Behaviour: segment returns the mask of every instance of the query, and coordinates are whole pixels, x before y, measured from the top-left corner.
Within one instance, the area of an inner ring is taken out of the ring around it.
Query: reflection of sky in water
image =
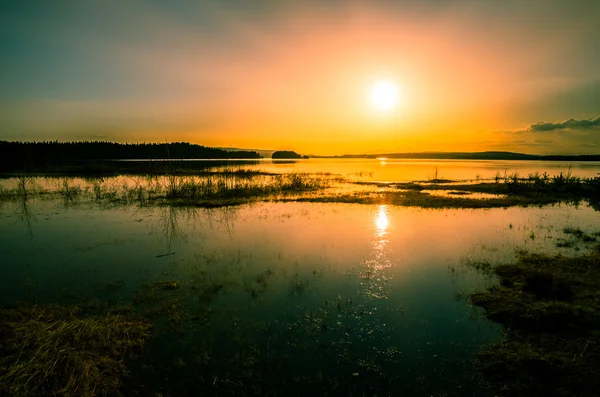
[[[502,178],[506,175],[516,173],[525,178],[531,174],[547,172],[550,176],[570,173],[574,176],[589,178],[597,177],[600,173],[600,162],[531,161],[491,160],[472,160],[466,161],[454,160],[366,159],[322,159],[312,158],[308,160],[302,160],[281,164],[266,159],[255,164],[245,164],[241,165],[235,161],[231,161],[228,167],[250,169],[276,173],[298,172],[317,173],[328,173],[337,174],[350,179],[382,181],[403,181],[426,180],[435,177],[456,180],[492,179],[498,174]],[[108,184],[135,186],[149,183],[152,179],[160,181],[161,177],[148,178],[144,176],[118,176],[104,178]],[[61,179],[54,177],[38,177],[35,182],[41,187],[47,189],[52,189],[61,185]],[[0,187],[11,189],[15,187],[17,182],[16,178],[0,178]],[[89,185],[89,178],[72,178],[74,184]]]
[[[529,161],[497,160],[450,160],[380,159],[316,159],[312,158],[308,160],[301,160],[294,163],[280,166],[266,162],[251,167],[274,172],[330,172],[360,179],[365,177],[380,181],[401,181],[424,180],[430,179],[437,174],[437,178],[459,179],[493,178],[498,174],[518,172],[520,176],[526,177],[530,174],[547,172],[551,175],[557,175],[561,172],[566,173],[570,171],[573,175],[581,177],[596,177],[600,172],[600,162]]]
[[[79,273],[93,267],[112,269],[111,263],[121,263],[117,273],[162,254],[175,253],[179,260],[186,261],[200,251],[214,251],[225,257],[241,252],[250,254],[264,265],[277,265],[280,261],[297,262],[301,266],[325,267],[337,271],[351,271],[360,267],[361,281],[372,275],[402,277],[409,271],[422,272],[432,268],[447,268],[448,264],[455,265],[466,257],[499,260],[510,258],[516,246],[547,252],[557,252],[554,241],[562,236],[563,227],[579,227],[593,231],[596,212],[585,206],[576,207],[562,205],[553,207],[476,210],[428,210],[387,206],[300,204],[282,203],[247,206],[214,210],[170,207],[118,207],[101,209],[94,205],[66,206],[62,201],[45,199],[22,202],[3,202],[0,206],[0,252],[5,259],[3,269],[15,265],[10,272],[21,273],[28,269],[49,271],[54,265],[59,265],[50,272],[57,275],[66,268],[74,267]],[[103,259],[117,257],[116,261]],[[153,265],[147,263],[149,272]]]
[[[568,206],[479,210],[427,210],[386,206],[295,204],[264,204],[217,210],[165,207],[146,208],[122,207],[100,209],[95,205],[65,206],[63,202],[45,199],[23,202],[3,202],[0,206],[0,231],[3,268],[12,267],[10,272],[23,274],[28,269],[49,271],[57,277],[63,270],[72,268],[78,272],[86,272],[91,268],[112,269],[119,274],[145,260],[150,273],[155,255],[172,253],[180,260],[186,261],[201,251],[215,251],[225,258],[242,251],[264,265],[278,265],[280,261],[298,262],[299,266],[323,267],[337,271],[358,271],[362,281],[390,277],[406,277],[407,271],[422,273],[432,268],[447,268],[448,264],[455,265],[464,257],[498,260],[510,258],[516,246],[547,252],[558,251],[553,242],[562,236],[563,227],[581,227],[592,231],[597,213],[583,205],[578,209]],[[120,267],[113,269],[113,263],[121,263]]]
[[[477,348],[499,335],[488,323],[472,317],[472,309],[455,297],[457,293],[466,293],[488,285],[488,279],[459,265],[465,259],[497,261],[510,260],[516,247],[546,252],[566,252],[553,244],[567,226],[593,231],[597,213],[587,207],[566,206],[477,210],[428,210],[398,207],[337,204],[267,203],[215,210],[167,207],[109,207],[66,205],[61,200],[32,200],[27,203],[5,202],[0,207],[0,283],[2,304],[33,297],[42,302],[72,302],[80,296],[128,300],[142,282],[171,278],[184,282],[201,279],[226,285],[210,306],[216,314],[211,325],[220,336],[224,356],[233,327],[227,316],[235,316],[235,324],[258,325],[269,333],[270,344],[296,357],[282,371],[302,372],[325,366],[327,371],[373,376],[390,371],[407,380],[400,387],[412,388],[419,377],[434,385],[450,382]],[[123,288],[117,292],[106,291],[106,284],[123,280]],[[258,331],[247,328],[235,329],[252,339]],[[196,343],[204,337],[202,333],[192,340]]]

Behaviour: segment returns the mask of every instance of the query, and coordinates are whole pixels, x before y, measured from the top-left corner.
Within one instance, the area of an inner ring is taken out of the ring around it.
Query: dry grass
[[[23,396],[55,395],[70,396],[99,396],[118,395],[122,383],[127,374],[127,362],[139,352],[150,335],[150,324],[144,320],[112,314],[107,314],[100,316],[85,316],[78,307],[38,306],[19,306],[15,308],[0,310],[0,335],[3,341],[0,352],[2,359],[0,366],[0,390],[4,390],[8,395]]]

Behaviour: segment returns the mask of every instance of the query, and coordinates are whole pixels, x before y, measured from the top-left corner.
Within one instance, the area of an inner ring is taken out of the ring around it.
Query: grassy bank
[[[473,304],[483,308],[486,317],[503,325],[505,330],[502,340],[479,353],[479,362],[484,375],[497,386],[501,395],[512,396],[597,396],[600,389],[600,245],[596,245],[587,253],[578,257],[552,256],[522,252],[516,262],[493,267],[480,265],[499,279],[499,284],[486,291],[472,294],[470,299]],[[567,230],[564,231],[582,244],[594,244],[598,236]]]

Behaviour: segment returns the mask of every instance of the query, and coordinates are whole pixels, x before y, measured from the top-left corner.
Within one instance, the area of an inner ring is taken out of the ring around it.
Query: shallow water
[[[280,160],[262,159],[249,163],[243,160],[226,160],[227,167],[240,165],[244,168],[276,173],[295,172],[320,173],[334,173],[350,179],[384,181],[407,181],[424,180],[441,178],[455,180],[493,179],[498,175],[502,177],[516,173],[521,177],[527,177],[531,174],[548,172],[549,176],[570,173],[574,176],[585,178],[600,176],[600,162],[562,161],[487,160],[447,160],[425,159],[352,159],[313,158],[294,160]],[[194,162],[205,162],[208,167],[212,164],[223,163],[223,160],[188,160]]]
[[[371,392],[391,390],[411,395],[464,389],[464,395],[482,395],[473,366],[473,355],[481,346],[498,339],[501,330],[486,321],[459,296],[483,288],[494,282],[464,265],[469,261],[507,262],[514,257],[516,247],[546,253],[559,252],[570,253],[573,248],[557,248],[555,242],[564,236],[562,229],[570,226],[593,232],[597,215],[590,207],[564,206],[478,210],[427,210],[411,208],[344,204],[266,203],[212,210],[165,207],[75,205],[54,199],[36,199],[25,202],[0,202],[0,305],[29,300],[44,303],[76,303],[85,298],[124,303],[132,301],[143,285],[159,281],[176,281],[184,287],[172,294],[180,294],[186,318],[203,317],[202,325],[185,321],[179,338],[154,345],[156,359],[169,369],[177,359],[186,362],[187,371],[195,372],[199,356],[212,354],[210,370],[217,374],[229,373],[232,363],[250,362],[254,374],[276,370],[282,380],[297,378],[317,379],[325,373],[340,383]],[[180,385],[191,374],[178,367],[174,377]],[[322,380],[307,386],[306,392],[319,392]]]
[[[331,172],[351,179],[383,181],[405,181],[424,180],[441,178],[453,180],[484,179],[491,179],[498,175],[502,177],[516,173],[521,177],[527,177],[531,174],[547,172],[550,176],[570,172],[574,176],[585,178],[600,176],[600,162],[527,161],[505,160],[426,160],[392,159],[308,159],[287,163],[278,163],[267,160],[248,167],[273,172]]]
[[[547,174],[552,177],[561,173],[583,178],[592,178],[600,176],[600,162],[537,161],[497,160],[441,160],[381,159],[314,159],[308,159],[279,161],[268,159],[253,162],[230,160],[185,160],[195,163],[205,163],[206,167],[218,169],[224,167],[236,169],[240,168],[273,173],[284,173],[297,172],[315,174],[328,173],[338,175],[347,179],[357,181],[405,182],[412,181],[424,181],[432,179],[466,180],[493,179],[497,177],[503,178],[517,173],[520,178],[526,178],[532,174]],[[120,176],[115,178],[105,178],[106,181],[116,185],[136,186],[142,184],[155,183],[156,179],[134,176]],[[62,180],[55,178],[36,178],[38,185],[47,189],[61,187]],[[16,184],[16,178],[0,178],[0,187],[13,188]],[[71,178],[75,184],[90,183],[84,178]]]

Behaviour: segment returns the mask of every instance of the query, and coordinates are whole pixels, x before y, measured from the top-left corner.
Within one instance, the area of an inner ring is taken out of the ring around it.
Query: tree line
[[[20,142],[0,141],[0,168],[7,170],[30,170],[48,167],[79,165],[86,162],[97,160],[142,159],[255,159],[262,157],[256,152],[248,151],[228,151],[185,142],[163,143],[121,143],[98,141],[58,142],[60,141]]]

